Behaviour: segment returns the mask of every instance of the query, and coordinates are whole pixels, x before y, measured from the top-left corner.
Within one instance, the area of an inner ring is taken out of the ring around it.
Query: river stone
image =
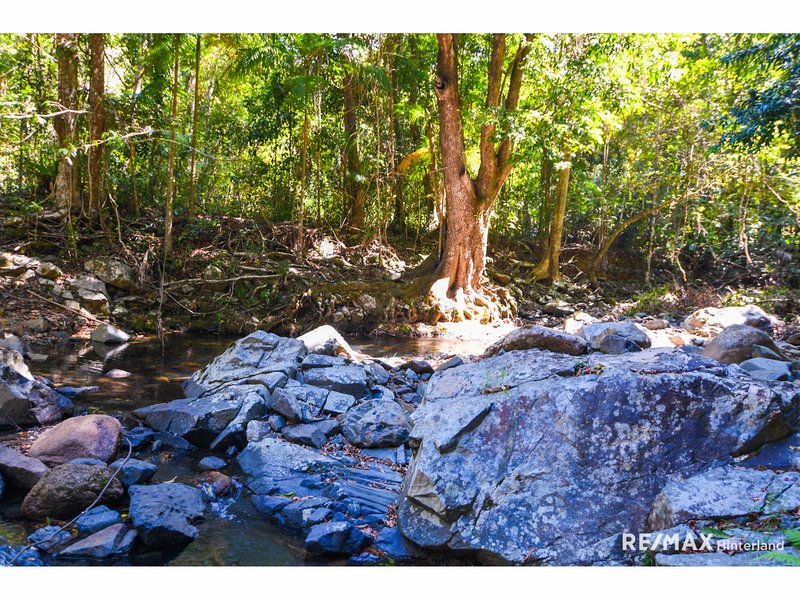
[[[46,279],[51,280],[55,280],[59,278],[63,274],[60,268],[52,263],[48,262],[42,262],[36,270],[36,274]]]
[[[325,427],[317,423],[308,423],[285,427],[281,432],[285,439],[294,443],[320,448],[327,443],[327,436],[325,432]]]
[[[271,391],[294,376],[300,363],[307,353],[306,348],[302,342],[296,339],[282,338],[277,335],[258,330],[248,336],[237,341],[202,370],[197,372],[183,386],[189,396],[198,396],[211,392],[228,385],[245,383],[251,380],[258,380]]]
[[[754,378],[771,381],[792,381],[793,377],[790,368],[790,363],[784,361],[765,358],[751,358],[739,364],[739,367],[746,371]]]
[[[577,335],[586,340],[590,349],[594,351],[598,351],[609,354],[619,354],[637,351],[651,347],[651,341],[646,332],[635,324],[630,322],[612,322],[608,323],[594,323],[582,326]]]
[[[33,457],[38,458],[48,465],[57,465],[66,463],[75,458],[95,458],[106,462],[114,455],[120,439],[121,431],[121,423],[113,417],[106,415],[85,415],[68,419],[42,434],[34,443],[29,450],[28,454]]]
[[[353,445],[364,448],[394,447],[404,443],[408,438],[410,431],[410,426],[406,417],[399,405],[395,402],[383,400],[370,400],[357,405],[348,411],[343,422],[343,434]]]
[[[118,289],[130,292],[134,292],[138,290],[137,278],[132,268],[119,259],[107,257],[109,258],[96,258],[88,261],[84,264],[84,268],[89,272],[97,276],[101,281]]]
[[[372,538],[351,524],[345,521],[320,523],[312,527],[305,541],[306,549],[313,554],[329,556],[343,555],[347,556],[359,553],[371,544]]]
[[[728,327],[704,346],[703,355],[725,364],[740,363],[752,357],[754,345],[759,345],[770,349],[780,356],[784,356],[770,336],[762,330],[746,325],[733,325]]]
[[[207,456],[200,460],[198,464],[199,471],[210,471],[219,470],[224,468],[228,465],[224,459],[214,456]]]
[[[0,566],[45,566],[40,554],[36,549],[19,546],[4,545],[0,543]]]
[[[20,353],[11,349],[0,348],[0,429],[7,427],[19,427],[51,424],[59,421],[73,412],[73,405],[69,399],[56,392],[44,383],[34,379]]]
[[[151,480],[156,473],[157,467],[152,463],[132,458],[127,459],[119,459],[108,466],[114,471],[121,469],[117,476],[123,487],[127,488],[133,485],[145,483]]]
[[[199,531],[193,524],[203,519],[207,510],[202,491],[188,485],[179,483],[161,483],[150,485],[136,485],[129,488],[130,502],[130,513],[134,527],[145,544],[158,547],[188,543],[199,535]]]
[[[249,475],[255,476],[277,472],[295,471],[304,472],[317,471],[340,464],[336,460],[306,448],[281,439],[271,438],[266,438],[258,442],[250,442],[244,450],[237,456],[237,460],[242,469]]]
[[[30,490],[45,475],[49,472],[49,469],[44,463],[37,459],[25,455],[10,447],[0,444],[0,472],[5,478],[9,485],[13,485],[25,490]]]
[[[525,350],[537,348],[572,355],[581,355],[587,352],[587,342],[583,338],[550,328],[537,325],[533,325],[514,330],[497,342],[491,345],[484,353],[484,357],[495,356],[499,351]]]
[[[67,558],[82,558],[105,559],[129,553],[138,532],[129,529],[123,524],[119,523],[110,526],[87,537],[69,546],[60,552],[59,556]]]
[[[400,530],[396,527],[385,527],[379,533],[374,543],[375,548],[383,552],[392,559],[399,561],[407,561],[425,556],[425,551],[402,536]]]
[[[718,308],[708,307],[697,310],[686,318],[683,323],[683,327],[691,333],[701,336],[715,336],[728,327],[735,325],[747,325],[768,332],[772,332],[772,318],[758,306],[752,305],[747,306]]]
[[[673,478],[653,501],[647,524],[654,529],[665,529],[692,520],[740,517],[752,514],[766,515],[795,510],[800,504],[800,473],[790,472],[780,474],[769,470],[758,470],[729,465],[709,470],[685,479]]]
[[[413,416],[414,429],[408,442],[415,448],[398,508],[399,526],[405,536],[422,547],[472,553],[484,562],[574,564],[627,564],[632,558],[621,553],[620,532],[645,532],[649,506],[674,473],[689,477],[705,470],[710,462],[753,451],[766,442],[782,438],[797,423],[800,391],[790,384],[772,384],[754,380],[737,368],[727,367],[702,356],[654,349],[625,355],[591,355],[582,359],[591,374],[576,376],[576,358],[543,351],[515,351],[433,375],[429,384],[426,399]]]
[[[73,539],[70,532],[55,525],[48,525],[40,528],[28,536],[28,542],[35,545],[38,550],[49,553]]]
[[[121,517],[119,513],[103,505],[98,505],[89,510],[76,519],[74,524],[80,534],[87,535],[92,534],[121,521]]]
[[[322,354],[332,356],[336,356],[340,354],[344,354],[349,358],[357,358],[356,354],[338,331],[329,325],[323,325],[312,330],[296,338],[303,343],[310,353]]]
[[[118,501],[123,495],[123,487],[113,476],[113,472],[107,468],[89,465],[64,464],[54,468],[37,482],[25,498],[22,505],[22,513],[27,517],[36,519],[48,517],[62,519],[68,519],[78,514],[96,500],[102,489],[111,481],[103,496],[104,501]]]
[[[361,398],[369,393],[369,384],[366,371],[363,366],[352,364],[337,367],[312,369],[304,373],[305,383],[309,385],[351,395],[357,398]]]
[[[109,324],[102,324],[92,331],[91,336],[92,341],[105,344],[118,344],[126,342],[130,339],[130,335],[123,331]]]

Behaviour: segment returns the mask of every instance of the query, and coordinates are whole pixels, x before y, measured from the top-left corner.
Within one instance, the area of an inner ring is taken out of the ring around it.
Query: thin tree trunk
[[[105,162],[106,148],[105,144],[101,143],[105,130],[106,116],[104,102],[105,78],[104,70],[105,66],[105,45],[104,34],[89,34],[91,61],[91,76],[89,102],[91,125],[90,129],[91,143],[89,150],[88,164],[89,186],[89,211],[90,223],[98,222],[103,225],[103,212],[106,194]]]
[[[343,82],[345,149],[345,193],[348,203],[346,224],[358,230],[363,229],[365,222],[365,195],[361,180],[362,176],[358,145],[357,107],[355,86],[356,85],[352,62],[347,56]],[[343,37],[348,38],[350,34],[344,34]]]
[[[298,261],[302,260],[304,253],[304,229],[305,203],[307,171],[307,159],[309,119],[306,94],[304,93],[303,103],[304,117],[302,136],[302,145],[301,186],[298,216],[296,255]]]
[[[189,219],[194,219],[196,212],[196,189],[197,185],[196,168],[197,140],[200,70],[202,34],[197,34],[196,38],[195,57],[195,63],[194,68],[195,72],[194,93],[192,115],[192,132],[190,174],[189,215]]]
[[[560,275],[560,257],[568,196],[568,189],[571,170],[571,154],[566,150],[561,158],[564,164],[559,171],[559,176],[557,185],[548,241],[546,251],[538,265],[534,269],[533,275],[535,279],[549,279],[556,282]]]
[[[71,156],[77,144],[78,77],[79,60],[76,34],[68,33],[56,33],[54,40],[58,71],[58,99],[61,111],[66,111],[53,119],[59,150],[58,167],[54,195],[55,203],[61,208],[66,208],[71,213],[75,206],[80,206],[79,187],[79,164],[76,156]]]
[[[173,223],[173,208],[175,184],[175,146],[178,90],[179,78],[179,62],[180,34],[174,34],[174,54],[173,77],[172,98],[170,128],[170,145],[168,162],[167,185],[165,208],[165,226],[164,249],[165,257],[172,253],[173,243],[173,237],[172,233]]]

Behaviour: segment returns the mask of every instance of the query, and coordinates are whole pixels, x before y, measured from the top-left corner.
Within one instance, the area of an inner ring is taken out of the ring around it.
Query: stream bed
[[[98,386],[98,390],[74,398],[75,414],[100,413],[117,417],[125,426],[132,427],[139,423],[131,414],[134,409],[183,397],[182,382],[210,362],[236,338],[191,334],[168,335],[163,345],[157,338],[148,338],[117,347],[81,342],[62,349],[50,348],[48,361],[30,364],[32,373],[52,379],[55,386]],[[185,548],[167,553],[160,551],[135,555],[129,560],[134,564],[277,566],[281,565],[332,564],[306,555],[302,539],[286,532],[257,512],[247,497],[221,499],[213,503],[207,519],[198,525],[200,536]],[[354,350],[376,357],[420,357],[458,353],[473,354],[482,352],[487,343],[439,338],[362,338],[349,340]],[[174,481],[192,484],[197,474],[196,463],[209,452],[201,449],[193,452],[168,451],[135,453],[138,457],[159,465],[153,483]],[[12,544],[25,544],[26,536],[39,526],[22,518],[20,514],[21,497],[8,494],[0,504],[0,536]],[[105,375],[115,368],[130,373],[126,378],[113,378]],[[227,470],[230,475],[241,479],[234,459]],[[19,434],[0,433],[0,443]]]

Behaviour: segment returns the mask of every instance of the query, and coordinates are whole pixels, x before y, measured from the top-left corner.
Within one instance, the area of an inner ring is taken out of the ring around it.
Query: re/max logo
[[[622,550],[652,551],[663,551],[670,550],[683,552],[688,551],[714,551],[712,544],[712,536],[704,533],[681,535],[677,533],[670,534],[658,533],[642,533],[638,534],[628,533],[622,533]]]

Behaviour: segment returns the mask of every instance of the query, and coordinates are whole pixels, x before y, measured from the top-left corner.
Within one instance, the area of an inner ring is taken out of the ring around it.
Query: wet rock
[[[105,344],[118,344],[126,342],[130,339],[129,335],[123,331],[109,324],[103,324],[94,329],[91,334],[92,341]]]
[[[72,538],[70,532],[54,525],[49,525],[38,529],[27,537],[30,544],[35,544],[35,548],[43,552],[50,553],[69,542]]]
[[[484,354],[485,357],[494,356],[502,350],[508,351],[517,350],[525,350],[537,348],[572,355],[583,355],[587,349],[587,342],[583,338],[553,329],[537,325],[533,325],[517,329],[509,333],[502,339],[489,347]]]
[[[341,393],[351,395],[356,398],[360,398],[368,394],[369,386],[366,370],[360,365],[352,364],[333,368],[312,369],[304,373],[306,384]]]
[[[733,325],[728,327],[704,346],[703,355],[725,364],[740,363],[750,358],[753,354],[754,345],[765,347],[782,356],[780,350],[770,336],[762,330],[746,325]]]
[[[144,486],[134,485],[128,490],[131,498],[130,513],[133,524],[145,544],[157,547],[184,544],[196,538],[199,533],[194,524],[203,519],[206,512],[206,505],[201,491],[188,485],[177,483],[162,483]]]
[[[591,350],[611,354],[619,354],[638,351],[651,347],[651,340],[644,331],[631,322],[613,322],[609,323],[595,323],[583,326],[577,334],[586,340]]]
[[[68,419],[42,434],[34,443],[28,452],[29,456],[37,458],[49,465],[57,465],[66,463],[75,458],[95,458],[100,460],[107,461],[114,455],[120,439],[121,431],[121,426],[118,420],[108,415],[86,415]]]
[[[399,368],[402,371],[410,370],[417,375],[421,375],[425,373],[430,373],[431,375],[434,371],[433,367],[427,361],[419,359],[412,359],[401,364]]]
[[[93,534],[121,521],[121,517],[119,513],[103,505],[99,505],[89,510],[78,518],[74,524],[80,534],[85,535]]]
[[[366,448],[374,448],[396,446],[405,442],[408,438],[410,431],[410,426],[406,417],[402,410],[395,402],[380,400],[370,400],[357,405],[348,411],[343,422],[343,435],[355,446]]]
[[[350,555],[357,554],[371,544],[372,538],[348,522],[339,521],[319,524],[312,527],[305,541],[306,548],[310,553],[325,556]]]
[[[0,445],[0,473],[5,478],[9,485],[13,485],[25,490],[30,490],[45,475],[49,472],[49,469],[44,463],[37,459],[25,455],[12,448],[4,445]]]
[[[152,441],[156,432],[150,428],[139,426],[127,430],[123,428],[122,432],[123,436],[129,441],[134,449],[138,449],[143,447],[148,443]]]
[[[87,537],[71,545],[60,552],[60,557],[71,558],[82,558],[107,559],[116,556],[127,554],[133,545],[138,532],[129,529],[122,523],[112,525]]]
[[[4,545],[0,544],[0,566],[44,566],[40,553],[34,549],[26,549],[22,546],[18,546]]]
[[[54,468],[37,482],[25,498],[22,505],[22,512],[26,517],[38,519],[47,517],[63,519],[67,519],[78,514],[94,501],[109,481],[111,481],[103,496],[105,501],[115,501],[123,496],[123,487],[113,476],[113,472],[105,467],[87,465],[63,464]]]
[[[743,361],[739,366],[753,377],[759,379],[770,381],[792,381],[793,378],[789,363],[784,361],[765,358],[753,358]]]
[[[199,470],[204,471],[213,471],[222,469],[226,467],[227,463],[224,459],[214,456],[207,456],[200,460],[198,464]]]
[[[62,276],[62,272],[61,269],[52,263],[48,262],[42,262],[36,270],[36,274],[48,280],[55,280]]]
[[[107,257],[108,258],[98,258],[87,261],[84,265],[85,270],[92,273],[99,279],[105,283],[118,289],[130,292],[134,292],[138,290],[138,285],[136,276],[132,268],[119,259]]]
[[[157,469],[156,465],[148,462],[131,458],[126,461],[122,459],[117,460],[109,465],[112,471],[122,468],[117,475],[117,479],[122,483],[123,487],[127,488],[133,485],[145,483],[151,480],[155,474]]]
[[[767,332],[772,332],[772,320],[769,315],[757,306],[749,305],[741,307],[730,307],[720,308],[710,307],[699,309],[686,318],[683,323],[683,327],[691,333],[702,336],[715,336],[725,329],[735,325],[746,325]]]
[[[318,423],[310,423],[285,427],[281,432],[285,439],[294,443],[320,448],[327,443],[327,436],[322,426]]]
[[[290,499],[282,496],[254,495],[252,498],[252,502],[258,511],[270,517],[278,513],[289,504],[292,503]]]
[[[70,460],[68,464],[91,465],[105,467],[109,465],[104,461],[93,458],[77,458]]]
[[[310,353],[314,353],[332,356],[343,354],[350,358],[356,358],[356,354],[337,330],[328,325],[323,325],[312,330],[296,338],[303,343]]]
[[[23,359],[21,354],[14,350],[0,348],[0,428],[51,424],[60,420],[72,413],[73,406],[70,400],[56,392],[43,382],[34,379]]]
[[[406,538],[426,548],[468,552],[485,562],[575,564],[623,564],[630,558],[620,554],[619,531],[647,532],[648,506],[677,472],[686,478],[705,471],[713,461],[726,461],[786,435],[797,418],[799,391],[790,384],[770,384],[752,379],[737,368],[727,367],[704,357],[675,351],[649,350],[623,355],[590,355],[581,359],[585,367],[576,372],[576,358],[543,351],[514,351],[432,376],[425,401],[413,416],[414,428],[408,443],[415,449],[398,508],[399,526]]]
[[[233,483],[233,478],[218,471],[206,471],[199,476],[198,480],[201,484],[201,488],[205,491],[210,500],[226,495],[232,489]]]
[[[426,554],[424,550],[410,541],[403,537],[400,531],[397,527],[385,527],[379,533],[375,540],[374,545],[377,549],[384,553],[391,558],[398,561],[408,561],[422,557]]]

